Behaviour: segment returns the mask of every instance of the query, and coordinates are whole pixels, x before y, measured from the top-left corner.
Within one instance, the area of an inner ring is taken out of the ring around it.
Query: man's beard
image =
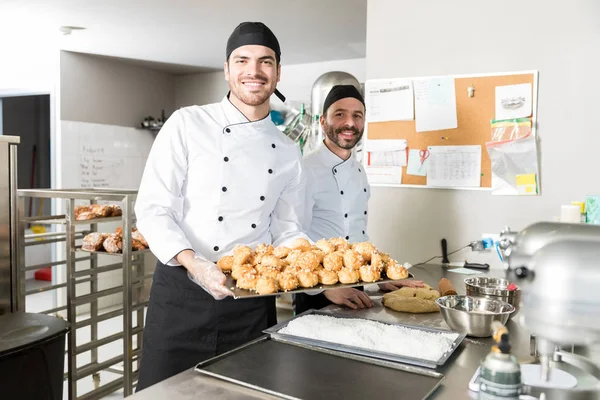
[[[332,126],[326,125],[325,133],[329,139],[339,147],[343,149],[351,149],[355,147],[362,137],[364,130],[360,131],[355,127],[351,127],[347,125],[340,127],[336,129]],[[351,131],[353,134],[352,139],[348,140],[340,137],[340,133],[345,131]]]
[[[246,88],[242,82],[238,81],[235,85],[231,85],[230,89],[233,95],[243,102],[245,104],[251,106],[258,106],[263,104],[269,99],[271,95],[274,91],[274,88],[269,87],[268,80],[266,77],[260,76],[255,76],[257,77],[247,78],[244,79],[261,81],[265,83],[265,85],[255,92],[248,91],[249,88]]]

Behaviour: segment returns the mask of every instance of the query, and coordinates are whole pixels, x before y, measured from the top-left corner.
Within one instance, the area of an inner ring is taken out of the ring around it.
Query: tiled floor
[[[26,306],[27,312],[41,312],[55,307],[52,292],[44,292],[28,296],[26,300]],[[122,317],[117,317],[112,319],[101,322],[98,326],[98,337],[101,338],[123,331]],[[122,340],[117,340],[113,342],[103,346],[98,349],[98,361],[101,362],[123,353]],[[77,394],[80,396],[94,389],[93,378],[89,376],[78,381],[77,388]],[[77,330],[77,345],[88,343],[90,339],[90,329],[88,327]],[[118,374],[102,371],[100,374],[100,384],[103,385],[119,378]],[[289,306],[286,308],[278,308],[278,321],[281,322],[293,317],[293,313]],[[49,285],[49,282],[43,282],[31,280],[26,283],[27,291],[36,288],[40,288]],[[80,367],[90,362],[91,358],[90,352],[81,354],[77,358],[77,362]],[[123,399],[123,389],[104,397],[104,399],[110,400]],[[67,383],[65,380],[63,399],[68,399],[68,390]],[[90,317],[86,314],[79,315],[77,320],[83,320]],[[112,309],[100,310],[101,313],[112,311]],[[133,347],[137,346],[135,336]],[[65,359],[65,372],[67,369],[67,362]],[[136,325],[135,316],[132,324]],[[119,367],[115,365],[115,370]]]

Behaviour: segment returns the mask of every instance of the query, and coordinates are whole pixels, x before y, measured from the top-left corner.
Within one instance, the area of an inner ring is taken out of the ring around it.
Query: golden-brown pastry
[[[300,253],[296,259],[294,264],[302,269],[312,270],[316,270],[320,265],[317,255],[310,251]]]
[[[345,268],[348,268],[358,270],[361,266],[365,264],[365,262],[363,258],[360,254],[353,250],[345,250],[343,257],[343,263]]]
[[[317,273],[313,271],[309,270],[304,270],[304,269],[299,271],[296,275],[300,287],[306,288],[310,288],[318,285],[319,281],[319,277]]]
[[[307,251],[311,250],[311,245],[309,241],[303,238],[297,238],[290,244],[290,248],[294,250]]]
[[[361,280],[365,282],[375,282],[381,279],[381,274],[380,270],[370,265],[364,265],[360,267],[359,271]]]
[[[380,253],[376,252],[371,255],[371,259],[370,264],[373,267],[377,269],[381,272],[385,270],[386,264],[384,263],[383,258]]]
[[[106,237],[106,238],[103,243],[103,246],[105,250],[109,253],[118,253],[122,252],[123,243],[122,238],[115,234],[111,234]]]
[[[233,268],[234,262],[233,256],[229,255],[230,256],[225,256],[219,259],[217,263],[217,265],[220,269],[221,271],[226,272],[231,272],[232,268]]]
[[[400,280],[408,278],[408,272],[404,266],[397,263],[393,260],[391,260],[391,261],[386,267],[385,271],[388,278],[394,280]]]
[[[268,276],[273,278],[277,278],[280,273],[281,272],[277,269],[260,265],[256,267],[256,269],[259,274],[259,276]]]
[[[145,250],[147,247],[141,242],[140,241],[133,238],[132,239],[132,250],[137,251]]]
[[[325,253],[319,249],[312,249],[311,252],[315,254],[317,257],[317,261],[318,259],[319,264],[322,264],[324,259]]]
[[[96,219],[96,214],[90,211],[82,211],[76,216],[76,220],[81,220],[79,221],[86,220]]]
[[[234,264],[237,265],[242,265],[248,263],[249,260],[253,253],[251,249],[247,246],[240,245],[236,245],[233,250]]]
[[[287,265],[282,269],[281,273],[285,273],[294,275],[294,276],[302,269],[296,265]]]
[[[94,232],[85,236],[83,239],[82,249],[88,251],[104,251],[103,243],[108,236],[108,234],[102,233]]]
[[[231,271],[231,275],[234,280],[238,280],[239,278],[245,274],[256,270],[249,264],[237,265],[234,264]]]
[[[279,291],[279,286],[278,282],[275,278],[268,276],[262,276],[257,279],[255,286],[257,293],[262,295],[275,293]]]
[[[145,248],[149,248],[149,246],[147,242],[141,233],[135,228],[134,227],[132,234],[132,239],[136,240],[142,243],[145,247]]]
[[[288,272],[283,272],[279,274],[278,278],[278,282],[281,290],[286,291],[294,290],[298,288],[299,284],[298,280],[295,275],[296,274],[286,273]]]
[[[342,269],[343,265],[343,253],[339,252],[336,252],[325,255],[323,262],[323,265],[325,269],[330,270],[336,272]]]
[[[83,219],[79,218],[80,214],[84,213],[88,213],[91,211],[91,207],[90,205],[87,205],[83,206],[76,206],[74,209],[74,215],[76,220],[81,220]]]
[[[291,250],[287,257],[286,256],[286,261],[291,265],[295,265],[298,258],[302,253],[302,251],[298,250]]]
[[[236,282],[236,286],[239,288],[249,290],[256,290],[256,288],[257,282],[259,277],[255,270],[254,270],[244,273]]]
[[[378,250],[376,248],[372,243],[368,242],[362,242],[358,243],[355,243],[352,247],[352,249],[360,254],[366,262],[370,262],[372,254]]]
[[[360,279],[360,275],[359,270],[352,269],[348,268],[342,268],[341,270],[337,272],[338,276],[339,282],[343,284],[352,284],[357,283]]]
[[[110,217],[112,214],[112,209],[110,206],[97,204],[92,204],[90,207],[90,211],[94,213],[99,218]]]
[[[122,210],[120,206],[116,205],[108,205],[108,206],[110,210],[110,216],[115,217],[122,216]]]
[[[260,265],[267,267],[276,268],[277,270],[281,270],[284,266],[285,265],[285,261],[281,259],[274,255],[266,255],[262,257],[262,259]]]
[[[325,254],[329,254],[334,252],[335,250],[335,246],[325,239],[320,239],[315,243],[315,247],[319,249],[325,253]]]
[[[254,251],[256,254],[269,255],[273,253],[274,249],[272,245],[262,244],[258,244],[260,245],[257,245]]]
[[[320,283],[326,285],[333,285],[337,283],[339,281],[337,273],[333,271],[326,269],[322,268],[318,270],[319,282]]]
[[[279,246],[274,249],[273,254],[275,256],[282,259],[287,257],[289,254],[291,250],[290,248],[283,246]]]
[[[351,249],[351,246],[346,239],[340,237],[338,238],[330,238],[329,243],[335,246],[335,250],[338,251],[345,251]]]

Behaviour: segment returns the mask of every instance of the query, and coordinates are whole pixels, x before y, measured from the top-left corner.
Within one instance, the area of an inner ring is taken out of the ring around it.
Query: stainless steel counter
[[[218,380],[189,370],[153,386],[131,397],[136,400],[162,398],[177,400],[204,398],[235,399],[272,399],[273,397]],[[446,399],[451,400],[469,398],[468,383],[482,360],[489,352],[493,342],[491,338],[471,338],[467,337],[442,368],[436,370],[445,375],[446,379],[433,395],[432,399]],[[323,310],[375,320],[400,323],[445,329],[449,329],[440,313],[424,314],[406,314],[387,309],[381,306],[381,293],[371,293],[375,306],[370,309],[355,311],[336,306],[329,306]],[[445,277],[452,281],[459,294],[465,294],[465,287],[463,281],[467,276],[449,271],[436,264],[414,267],[410,271],[419,279],[435,288],[441,278]],[[530,362],[534,359],[530,355],[530,335],[520,324],[516,315],[515,320],[508,321],[507,326],[511,334],[513,353],[522,362]],[[564,364],[560,366],[582,380],[591,378],[581,378],[578,371]],[[503,271],[491,271],[485,275],[504,277]]]

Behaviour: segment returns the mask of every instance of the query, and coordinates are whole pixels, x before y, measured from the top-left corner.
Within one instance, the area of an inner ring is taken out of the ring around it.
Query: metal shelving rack
[[[25,296],[39,292],[66,288],[67,296],[66,305],[47,310],[41,313],[55,314],[66,310],[71,327],[67,342],[67,375],[69,399],[94,400],[123,388],[125,398],[132,393],[139,372],[133,368],[134,363],[140,360],[144,318],[144,309],[148,303],[142,292],[146,282],[153,274],[144,275],[144,251],[132,251],[131,234],[134,223],[133,207],[137,196],[137,191],[113,189],[77,189],[71,190],[32,189],[18,191],[18,254],[19,275],[17,281],[20,311],[25,311]],[[114,254],[103,252],[86,252],[76,243],[88,233],[98,231],[98,225],[109,222],[121,222],[123,229],[123,254]],[[58,283],[40,289],[25,291],[25,272],[45,267],[66,265],[66,282]],[[65,260],[29,266],[25,265],[25,246],[65,242]],[[75,201],[84,201],[90,204],[101,202],[119,203],[122,209],[122,216],[80,221],[74,219]],[[65,214],[27,218],[23,216],[26,198],[44,198],[64,201]],[[121,269],[123,273],[123,285],[102,290],[98,289],[98,276],[103,273]],[[98,323],[120,316],[123,321],[123,331],[98,339]],[[98,361],[98,347],[123,339],[123,354],[102,362]],[[123,293],[123,308],[99,314],[98,301],[101,297]],[[55,232],[25,235],[25,227],[32,223],[65,227],[63,232]],[[77,381],[92,375],[95,389],[81,396],[77,396]],[[100,371],[109,371],[123,376],[100,387]],[[77,331],[90,326],[91,339],[88,343],[77,345]],[[77,321],[77,306],[90,305],[90,318]],[[98,266],[98,259],[99,254],[120,258],[119,262]],[[77,356],[87,352],[91,353],[91,363],[81,366],[77,366]],[[89,283],[90,293],[78,297],[76,287],[83,283]],[[89,268],[81,269],[81,261],[89,261]],[[113,367],[123,362],[123,371]],[[89,230],[75,230],[79,226],[87,226]],[[133,336],[136,336],[137,346],[133,349]],[[136,326],[133,326],[133,313],[136,313]]]

